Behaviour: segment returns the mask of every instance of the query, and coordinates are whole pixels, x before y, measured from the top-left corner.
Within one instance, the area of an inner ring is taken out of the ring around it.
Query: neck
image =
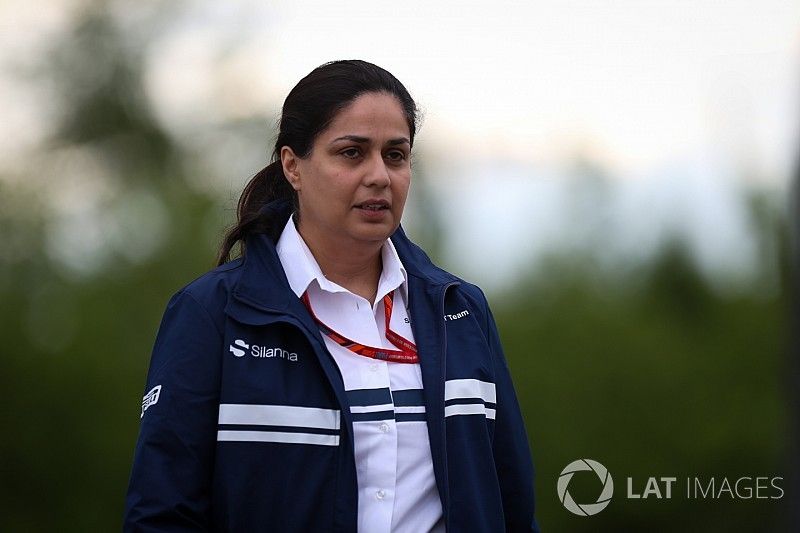
[[[381,252],[383,242],[367,243],[361,243],[349,246],[345,243],[337,242],[322,238],[306,228],[301,222],[298,226],[298,232],[306,243],[326,278],[331,281],[368,300],[372,306],[376,295],[378,284],[382,270],[382,261]]]

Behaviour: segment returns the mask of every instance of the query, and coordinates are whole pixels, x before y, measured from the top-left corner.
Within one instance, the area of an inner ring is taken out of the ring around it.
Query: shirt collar
[[[292,291],[299,297],[306,291],[311,283],[316,280],[321,289],[328,292],[349,292],[348,290],[327,279],[322,272],[316,260],[294,224],[294,217],[290,216],[278,240],[276,247],[277,253]],[[381,249],[383,269],[378,284],[376,299],[380,299],[386,294],[399,287],[406,302],[408,302],[408,280],[407,273],[391,240],[387,238]]]

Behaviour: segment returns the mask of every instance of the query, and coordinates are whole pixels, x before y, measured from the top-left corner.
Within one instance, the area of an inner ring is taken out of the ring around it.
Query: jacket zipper
[[[443,510],[445,522],[445,529],[449,528],[450,521],[449,516],[449,483],[447,453],[446,424],[444,413],[444,394],[446,378],[447,333],[446,324],[444,317],[446,293],[449,288],[461,284],[458,282],[451,282],[444,286],[442,290],[439,309],[440,314],[442,337],[441,370],[443,405],[443,413],[440,424],[440,430],[442,437],[444,456],[443,460],[444,486],[447,493],[446,496],[447,504]]]

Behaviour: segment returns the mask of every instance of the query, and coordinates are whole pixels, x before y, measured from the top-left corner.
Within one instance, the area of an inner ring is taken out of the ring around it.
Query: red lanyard
[[[301,297],[311,316],[319,326],[321,331],[339,345],[348,349],[357,354],[376,359],[385,360],[390,362],[407,363],[418,363],[419,359],[415,344],[390,329],[390,322],[393,304],[393,291],[384,296],[383,300],[385,313],[385,334],[387,339],[400,350],[394,350],[383,348],[376,348],[364,345],[351,340],[341,335],[325,324],[315,315],[311,307],[308,295],[306,290]]]

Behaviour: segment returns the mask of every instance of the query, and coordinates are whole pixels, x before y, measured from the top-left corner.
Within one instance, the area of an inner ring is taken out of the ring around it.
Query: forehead
[[[337,137],[343,135],[359,135],[369,137],[396,137],[401,136],[408,137],[410,133],[405,114],[398,99],[391,94],[371,92],[363,94],[337,113],[328,127],[320,136],[326,138]]]

